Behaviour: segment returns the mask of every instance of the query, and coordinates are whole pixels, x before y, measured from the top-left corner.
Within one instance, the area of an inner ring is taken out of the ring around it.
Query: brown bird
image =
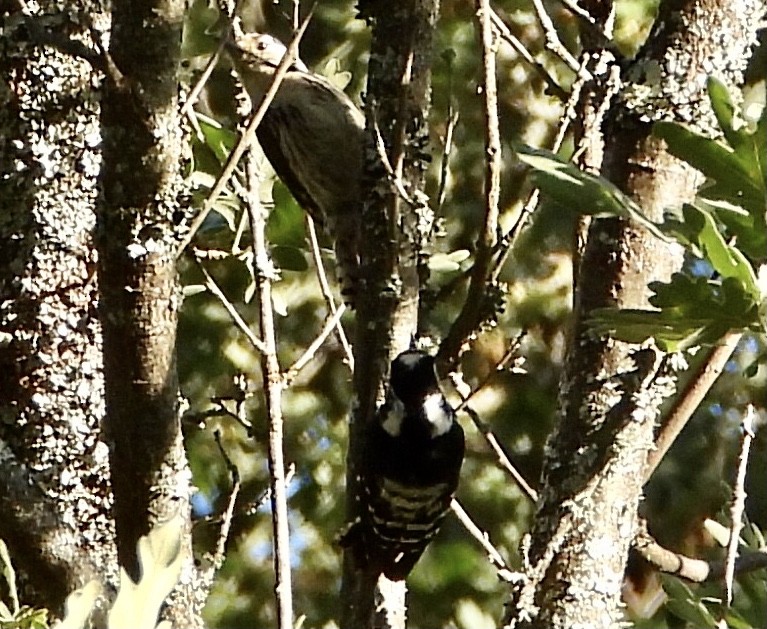
[[[364,116],[345,93],[333,85],[325,78],[309,71],[304,63],[297,58],[291,65],[256,132],[260,144],[277,174],[298,202],[324,230],[334,242],[338,279],[344,299],[351,305],[359,276],[360,206],[360,182],[362,170],[362,149],[364,126]],[[273,81],[275,72],[286,52],[286,47],[270,35],[251,33],[236,38],[228,47],[236,70],[251,99],[253,108],[257,108]]]

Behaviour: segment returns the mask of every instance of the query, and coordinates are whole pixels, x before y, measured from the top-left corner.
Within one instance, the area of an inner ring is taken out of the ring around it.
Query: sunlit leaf
[[[563,161],[553,153],[523,146],[519,151],[519,159],[533,168],[533,182],[561,207],[578,215],[615,216],[633,220],[644,227],[659,239],[667,242],[671,239],[659,229],[658,225],[646,218],[639,206],[612,183],[605,179],[580,170],[574,163]]]

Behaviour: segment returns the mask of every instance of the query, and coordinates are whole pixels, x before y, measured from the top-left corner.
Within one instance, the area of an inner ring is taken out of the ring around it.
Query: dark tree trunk
[[[350,520],[357,514],[359,489],[357,480],[363,436],[381,398],[390,360],[408,347],[418,328],[418,300],[423,261],[421,253],[430,229],[431,213],[422,198],[426,165],[427,124],[430,100],[432,39],[439,8],[439,0],[414,0],[395,4],[378,0],[359,0],[359,11],[372,28],[372,42],[366,103],[367,137],[365,149],[366,173],[363,185],[362,286],[357,302],[357,327],[354,382],[357,402],[352,410],[347,475],[347,509]],[[342,592],[343,608],[341,626],[348,629],[370,627],[403,627],[405,619],[404,582],[393,583],[361,567],[358,547],[345,552]],[[395,189],[382,164],[376,146],[376,126],[380,131],[390,166],[412,203],[407,203]]]

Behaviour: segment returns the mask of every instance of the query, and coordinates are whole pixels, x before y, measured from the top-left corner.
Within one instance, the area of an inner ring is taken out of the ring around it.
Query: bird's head
[[[226,41],[226,47],[238,73],[247,87],[249,82],[253,79],[267,77],[271,78],[288,50],[280,41],[268,34],[254,33],[248,33]],[[299,59],[295,58],[288,69],[303,72],[310,72],[305,64]],[[264,92],[268,85],[262,88]]]
[[[435,369],[434,358],[425,352],[418,350],[409,350],[400,354],[392,361],[391,366],[390,382],[392,391],[406,407],[420,403],[429,395],[439,391],[439,386]]]

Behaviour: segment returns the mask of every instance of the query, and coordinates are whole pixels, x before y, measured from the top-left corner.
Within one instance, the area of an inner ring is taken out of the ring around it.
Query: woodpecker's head
[[[413,406],[421,403],[427,397],[440,391],[435,368],[434,358],[423,351],[417,350],[409,350],[400,354],[392,361],[390,378],[391,390],[406,407]]]
[[[235,67],[243,83],[252,96],[265,93],[271,83],[274,73],[281,62],[287,50],[285,46],[277,39],[267,34],[249,33],[237,37],[233,40],[227,40],[226,46]],[[288,70],[309,73],[308,67],[299,59],[294,59]]]

